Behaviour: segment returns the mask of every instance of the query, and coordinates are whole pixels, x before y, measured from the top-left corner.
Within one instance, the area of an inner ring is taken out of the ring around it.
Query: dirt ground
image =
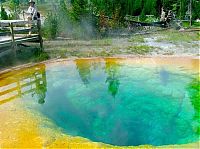
[[[76,58],[99,57],[134,57],[138,57],[145,56],[150,57],[154,56],[159,57],[165,56],[174,57],[200,57],[200,34],[198,31],[190,32],[186,31],[182,32],[173,30],[162,30],[164,31],[147,32],[120,36],[108,37],[100,38],[102,39],[77,40],[66,38],[59,37],[54,40],[50,40],[44,39],[44,51],[40,52],[37,44],[30,45],[29,42],[30,47],[18,46],[17,55],[13,59],[12,54],[8,54],[3,56],[2,57],[0,53],[0,70],[4,70],[8,68],[12,68],[14,66],[19,66],[23,64],[30,63],[34,63],[43,61],[51,59],[70,58]],[[9,51],[9,49],[6,50]]]
[[[107,38],[95,40],[82,40],[62,39],[51,41],[45,41],[44,46],[45,44],[45,51],[49,54],[51,58],[55,58],[78,57],[85,57],[102,56],[106,57],[107,56],[132,55],[161,56],[165,55],[178,56],[199,56],[200,50],[200,36],[198,32],[182,32],[174,31],[168,30],[170,31],[162,31],[154,33],[146,34],[137,34],[124,37]]]

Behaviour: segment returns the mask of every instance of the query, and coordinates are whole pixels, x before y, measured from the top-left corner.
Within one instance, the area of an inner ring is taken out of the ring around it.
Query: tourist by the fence
[[[40,17],[39,13],[35,4],[35,1],[33,0],[29,0],[29,7],[27,11],[27,16],[28,14],[27,19],[30,20],[37,20],[39,17],[40,19]]]

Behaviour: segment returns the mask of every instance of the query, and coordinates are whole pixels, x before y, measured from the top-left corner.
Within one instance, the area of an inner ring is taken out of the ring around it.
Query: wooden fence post
[[[42,35],[41,26],[41,22],[42,21],[38,20],[37,21],[38,34],[40,45],[41,50],[43,50],[43,42]]]
[[[13,51],[15,57],[16,55],[16,48],[14,34],[13,23],[10,23],[10,27],[11,37],[12,44],[11,47],[12,45],[12,49]]]
[[[190,0],[189,4],[189,8],[190,18],[190,28],[192,25],[192,0]]]

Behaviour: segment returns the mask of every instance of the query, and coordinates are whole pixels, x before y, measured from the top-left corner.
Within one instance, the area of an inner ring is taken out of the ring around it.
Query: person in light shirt
[[[40,14],[37,9],[37,7],[35,5],[35,1],[33,0],[29,0],[29,7],[26,13],[27,15],[28,22],[29,21],[36,20],[40,20]],[[27,26],[32,28],[32,23],[28,24],[29,25]],[[31,35],[31,30],[30,30],[28,35]]]
[[[29,5],[30,5],[27,11],[28,17],[27,16],[28,20],[37,20],[39,18],[38,14],[39,14],[35,5],[35,2],[33,0],[29,0]]]

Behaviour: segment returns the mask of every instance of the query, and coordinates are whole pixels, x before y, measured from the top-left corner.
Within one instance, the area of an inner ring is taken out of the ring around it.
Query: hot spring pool
[[[39,112],[42,116],[48,119],[65,134],[86,138],[94,142],[100,142],[113,145],[122,146],[135,146],[147,144],[157,146],[177,144],[185,144],[198,142],[200,135],[200,118],[199,114],[200,110],[199,77],[199,59],[179,58],[109,58],[105,59],[83,59],[58,61],[44,64],[38,64],[32,67],[24,68],[0,74],[0,112],[4,110],[1,106],[5,106],[12,102],[23,103],[22,107],[26,109],[30,112],[35,111]]]

